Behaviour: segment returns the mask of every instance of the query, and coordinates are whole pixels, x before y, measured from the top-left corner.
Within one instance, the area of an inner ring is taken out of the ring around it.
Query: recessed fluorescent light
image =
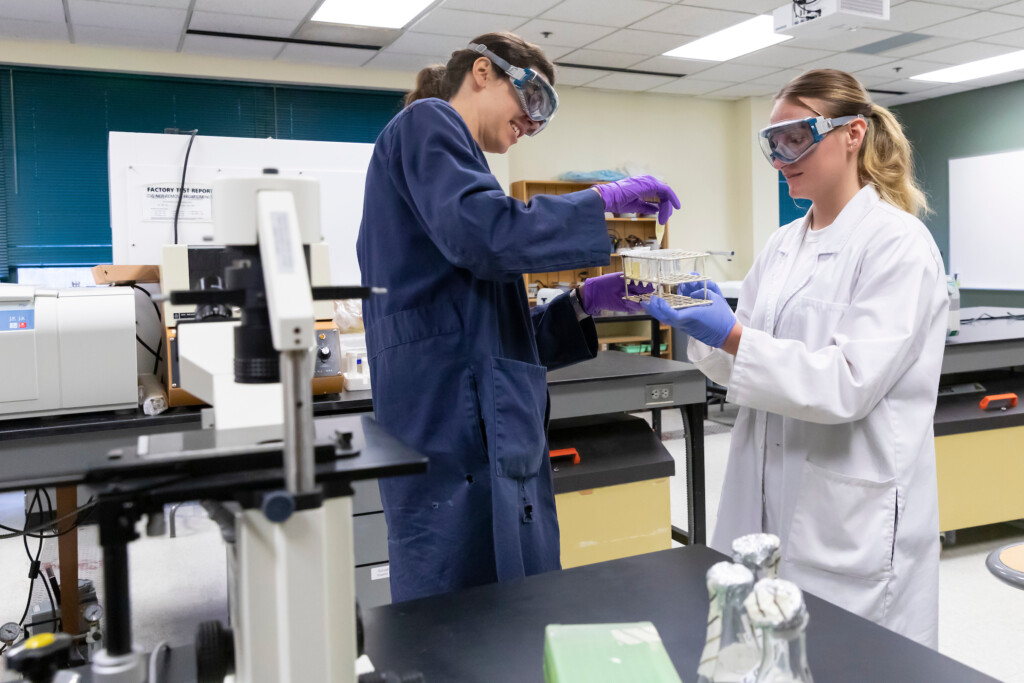
[[[312,17],[312,21],[349,25],[388,28],[402,28],[434,1],[432,0],[375,0],[371,1],[351,0],[326,0]]]
[[[947,83],[956,83],[1017,70],[1024,69],[1024,49],[999,56],[983,59],[914,76],[910,80],[916,80]]]
[[[773,18],[769,15],[761,15],[704,37],[664,53],[665,56],[706,61],[725,61],[790,39],[794,36],[775,33]]]

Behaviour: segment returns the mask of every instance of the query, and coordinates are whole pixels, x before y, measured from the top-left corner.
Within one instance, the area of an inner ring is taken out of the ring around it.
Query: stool
[[[995,550],[987,556],[986,564],[991,573],[1006,583],[1017,588],[1024,590],[1024,543],[1014,543]]]

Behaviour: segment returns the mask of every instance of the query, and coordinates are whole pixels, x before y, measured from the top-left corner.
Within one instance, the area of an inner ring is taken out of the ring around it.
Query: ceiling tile
[[[941,83],[904,79],[892,82],[879,87],[884,90],[905,92],[910,93],[915,93],[933,90],[944,85]]]
[[[587,45],[588,48],[648,55],[653,56],[660,55],[681,45],[689,40],[689,38],[675,34],[627,29],[621,29],[607,36]]]
[[[640,74],[613,73],[586,84],[588,88],[594,88],[633,91],[644,91],[664,85],[676,79],[669,77],[655,76]]]
[[[364,64],[376,55],[377,51],[325,46],[294,44],[287,44],[277,58],[278,61],[297,62],[335,66],[356,67]]]
[[[747,81],[751,83],[770,86],[775,90],[781,89],[781,87],[787,84],[795,78],[806,72],[802,69],[788,69]]]
[[[181,35],[180,30],[157,31],[136,30],[126,31],[121,29],[91,26],[75,26],[74,30],[75,44],[82,44],[120,46],[157,50],[176,51]]]
[[[719,65],[720,63],[716,62],[689,60],[663,56],[658,56],[636,64],[631,68],[674,74],[684,74],[689,75],[701,72]]]
[[[966,42],[939,50],[918,55],[917,59],[953,65],[966,63],[1009,53],[1014,51],[1012,47],[976,42]]]
[[[1008,32],[987,37],[984,40],[985,43],[989,43],[1018,48],[1024,48],[1024,29],[1017,30]]]
[[[402,29],[392,29],[346,26],[316,22],[307,22],[300,28],[294,37],[310,40],[315,40],[339,43],[350,43],[360,45],[371,45],[380,46],[389,45],[402,34]]]
[[[448,57],[442,56],[432,56],[391,53],[384,51],[377,54],[364,64],[365,67],[388,70],[417,72],[423,68],[433,64],[444,63]]]
[[[735,58],[732,62],[743,64],[751,64],[765,66],[773,66],[781,68],[810,65],[835,53],[828,50],[822,50],[790,47],[785,45],[775,45]]]
[[[742,83],[731,85],[722,89],[714,91],[709,94],[713,97],[769,97],[775,94],[777,89],[770,86],[752,83]]]
[[[610,74],[611,72],[599,70],[583,69],[579,69],[568,67],[557,67],[556,76],[556,85],[579,86],[585,85],[597,79]]]
[[[635,29],[674,33],[691,36],[703,36],[742,22],[750,18],[750,14],[697,7],[677,5],[667,8],[630,26]]]
[[[831,68],[851,73],[897,61],[896,58],[854,53],[837,53],[831,56],[818,60],[813,64],[813,68]]]
[[[1024,0],[1018,0],[1020,1],[998,6],[995,11],[1019,16],[1024,16]]]
[[[70,15],[73,26],[95,26],[115,29],[134,30],[141,27],[182,30],[187,14],[186,10],[161,7],[153,7],[111,3],[92,0],[68,0]]]
[[[513,31],[530,19],[526,17],[439,8],[431,11],[410,28],[413,32],[449,35],[461,35],[476,36],[491,32],[502,31]]]
[[[522,16],[535,17],[539,15],[558,4],[561,0],[517,0],[514,4],[513,14]],[[495,4],[494,0],[445,0],[442,7],[453,9],[473,10],[487,12],[493,11]]]
[[[280,37],[290,37],[300,23],[294,20],[232,14],[216,13],[203,11],[194,11],[188,28],[198,30]]]
[[[282,44],[277,42],[240,39],[195,35],[186,35],[183,46],[183,52],[266,60],[272,59],[282,50]]]
[[[701,79],[715,80],[736,83],[756,79],[778,71],[775,67],[736,64],[729,61],[700,72]]]
[[[904,58],[913,57],[920,54],[950,46],[955,44],[959,41],[953,38],[934,36],[878,53],[879,55],[890,56],[897,58]]]
[[[857,76],[885,78],[892,80],[905,79],[939,69],[944,68],[944,64],[914,60],[898,60],[889,64],[871,68],[859,72]]]
[[[865,28],[853,30],[835,29],[821,35],[810,36],[799,36],[785,44],[790,47],[804,47],[840,51],[849,50],[899,35],[901,34],[893,31]]]
[[[319,4],[319,0],[246,0],[242,3],[238,0],[195,0],[194,10],[276,18],[302,20],[309,15],[313,8]]]
[[[730,10],[758,14],[769,14],[776,8],[782,6],[778,0],[686,0],[682,4],[715,9]]]
[[[549,60],[555,61],[574,50],[576,48],[570,47],[560,46],[543,43],[538,43],[534,42],[533,44],[538,46]]]
[[[1016,29],[1024,28],[1024,17],[997,14],[990,12],[979,12],[965,17],[928,27],[920,30],[921,33],[944,36],[964,40],[973,40]]]
[[[612,33],[613,29],[606,27],[575,23],[562,22],[545,19],[535,19],[517,28],[517,34],[529,42],[541,44],[559,45],[569,47],[582,47]],[[550,33],[548,37],[543,36],[544,31]]]
[[[0,36],[7,38],[12,38],[24,40],[52,40],[68,42],[69,38],[67,27],[63,21],[59,23],[51,22],[27,21],[5,18],[0,24]]]
[[[707,81],[688,78],[681,78],[665,85],[654,88],[651,92],[688,95],[701,95],[733,85],[733,83],[721,81]]]
[[[65,17],[61,0],[3,0],[0,4],[0,18],[34,22],[41,22],[64,23]]]
[[[1008,0],[940,0],[939,4],[951,5],[955,6],[968,8],[976,10],[984,10],[991,9],[1001,4],[1005,4]]]
[[[565,63],[616,68],[626,68],[645,60],[647,56],[625,53],[586,49],[574,51],[563,56],[560,61]]]
[[[866,20],[864,24],[870,27],[903,32],[914,32],[919,29],[965,16],[972,13],[971,9],[911,0],[900,5],[890,8],[890,20]]]
[[[401,35],[387,47],[388,52],[398,53],[428,55],[450,55],[453,51],[465,48],[473,36],[460,36],[424,34],[407,31]]]
[[[591,0],[565,0],[543,14],[541,18],[601,25],[618,28],[627,26],[666,8],[667,4],[645,0],[616,0],[612,2],[595,2]]]

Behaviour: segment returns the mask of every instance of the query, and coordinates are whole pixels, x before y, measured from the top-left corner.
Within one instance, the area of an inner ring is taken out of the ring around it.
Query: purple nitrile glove
[[[724,297],[718,285],[712,280],[703,281],[686,282],[679,285],[677,289],[677,294],[693,298],[704,298],[704,291],[705,287],[709,292],[713,292]],[[699,275],[699,273],[691,271],[691,275]]]
[[[671,326],[712,347],[721,348],[737,321],[731,308],[723,297],[709,287],[708,298],[713,302],[709,305],[699,305],[675,310],[665,301],[659,297],[652,297],[649,304],[643,305],[648,314],[662,322]]]
[[[680,209],[681,205],[676,195],[668,185],[651,176],[646,175],[626,178],[616,182],[594,186],[605,201],[606,211],[621,213],[633,212],[647,214],[658,213],[658,223],[664,225],[673,212],[673,208]]]
[[[582,299],[581,303],[586,313],[590,315],[598,315],[603,311],[638,313],[643,310],[639,303],[622,299],[626,292],[626,287],[622,273],[612,273],[586,279],[582,288]],[[646,294],[654,291],[653,285],[642,285],[629,283],[629,294],[634,295]]]

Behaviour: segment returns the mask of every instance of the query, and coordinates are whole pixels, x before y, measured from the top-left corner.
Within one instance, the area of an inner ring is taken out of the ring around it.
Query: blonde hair
[[[868,122],[867,132],[858,156],[858,174],[862,183],[872,185],[883,200],[915,216],[929,212],[926,196],[917,184],[915,178],[912,147],[896,117],[888,109],[872,102],[862,85],[851,74],[833,69],[820,69],[806,72],[783,87],[774,100],[784,100],[807,107],[804,98],[822,100],[825,104],[826,111],[818,113],[831,117],[862,115]]]

